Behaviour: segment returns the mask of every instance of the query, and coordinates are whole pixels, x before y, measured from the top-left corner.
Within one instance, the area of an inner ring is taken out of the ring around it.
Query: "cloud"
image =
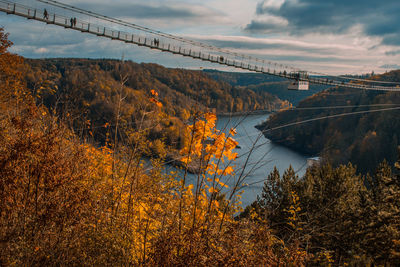
[[[47,48],[41,47],[36,49],[35,48],[34,53],[39,54],[44,53],[48,53],[49,51],[49,49]]]
[[[161,5],[139,4],[128,4],[109,2],[110,3],[96,4],[95,8],[96,12],[114,17],[121,17],[144,18],[190,18],[202,16],[204,14],[200,14],[188,8],[179,7],[168,5]],[[82,4],[78,4],[81,8],[89,10],[93,10],[93,3]]]
[[[212,44],[218,47],[221,47],[237,49],[258,50],[274,49],[278,48],[282,50],[286,50],[304,52],[311,52],[315,54],[321,53],[326,54],[340,53],[343,51],[347,51],[353,54],[366,51],[365,49],[349,45],[337,43],[317,43],[312,40],[308,41],[310,42],[298,40],[291,38],[271,38],[273,37],[265,38],[258,38],[246,36],[235,36],[213,35],[206,36],[200,35],[187,35],[188,38],[200,40],[204,42]]]
[[[221,12],[205,6],[202,4],[192,4],[174,1],[167,1],[149,0],[145,1],[131,0],[108,1],[100,0],[94,5],[92,1],[86,1],[78,1],[74,6],[112,17],[130,21],[148,24],[152,27],[163,28],[174,25],[211,24],[224,19],[226,16]]]
[[[176,27],[199,25],[212,25],[228,19],[225,13],[206,6],[202,3],[189,3],[179,0],[168,1],[158,0],[115,0],[111,1],[107,0],[96,0],[95,5],[92,0],[86,0],[80,1],[76,0],[72,3],[66,3],[73,6],[96,13],[108,16],[109,17],[121,19],[130,22],[153,28],[162,29],[176,29]],[[72,16],[80,16],[78,13]]]
[[[382,37],[382,43],[390,45],[400,45],[400,15],[400,5],[398,0],[387,0],[383,1],[369,0],[308,0],[282,0],[279,6],[276,1],[272,3],[272,0],[263,0],[257,5],[256,12],[257,17],[246,26],[245,30],[252,32],[257,31],[261,33],[267,32],[271,30],[271,25],[267,23],[259,23],[263,16],[276,16],[286,20],[289,24],[281,26],[280,30],[296,35],[301,35],[313,32],[342,34],[350,31],[354,26],[361,25],[364,34],[371,36],[377,36]]]

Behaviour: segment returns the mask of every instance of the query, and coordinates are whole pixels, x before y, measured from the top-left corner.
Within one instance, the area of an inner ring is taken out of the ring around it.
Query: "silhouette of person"
[[[76,17],[73,19],[73,23],[76,28],[76,26],[77,21]]]
[[[74,25],[74,19],[72,17],[70,20],[71,27],[75,26]]]
[[[46,19],[50,18],[49,17],[47,10],[48,9],[45,9],[43,14],[43,18]]]

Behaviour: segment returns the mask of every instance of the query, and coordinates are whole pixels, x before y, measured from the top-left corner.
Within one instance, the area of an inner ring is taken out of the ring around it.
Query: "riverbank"
[[[238,153],[238,157],[234,163],[236,174],[232,177],[224,177],[223,182],[230,186],[224,192],[229,193],[239,178],[242,180],[243,192],[241,195],[242,207],[246,207],[258,198],[256,196],[261,194],[264,182],[268,175],[276,167],[282,175],[291,165],[300,177],[305,173],[305,171],[308,157],[272,142],[263,136],[257,140],[260,133],[255,126],[268,119],[271,113],[263,111],[256,114],[247,114],[236,116],[218,116],[216,128],[221,130],[227,132],[232,128],[236,128],[237,133],[234,138],[239,142],[240,149],[236,148],[234,152]],[[242,176],[240,176],[243,170]]]
[[[177,152],[169,152],[164,160],[176,168],[181,169],[185,169],[186,168],[186,164],[181,161],[182,157],[182,156],[179,152],[175,151]],[[192,161],[188,164],[187,169],[188,173],[193,174],[199,174],[204,173],[204,165],[202,169],[201,162],[202,161],[198,158],[192,158]]]
[[[258,115],[265,115],[269,114],[273,112],[271,109],[271,111],[261,110],[255,110],[251,111],[235,112],[223,112],[217,113],[217,118],[218,116],[225,117],[236,117],[241,116]]]
[[[264,123],[259,124],[254,126],[257,130],[263,132],[264,137],[268,139],[275,144],[278,145],[282,146],[308,157],[312,157],[313,155],[318,154],[318,151],[315,151],[311,149],[309,149],[301,144],[294,142],[291,138],[287,138],[283,139],[282,138],[278,138],[270,132],[264,132],[268,129],[265,129]]]

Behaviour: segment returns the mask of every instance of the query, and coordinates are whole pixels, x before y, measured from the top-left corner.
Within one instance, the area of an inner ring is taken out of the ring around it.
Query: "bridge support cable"
[[[39,2],[50,4],[55,7],[62,8],[98,19],[101,21],[114,23],[126,27],[126,30],[119,30],[80,19],[73,23],[70,18],[59,14],[48,12],[43,9],[39,9],[23,5],[10,1],[0,0],[0,11],[22,17],[78,31],[85,33],[120,41],[161,51],[174,54],[241,69],[280,77],[290,79],[295,79],[294,73],[301,71],[295,68],[257,58],[253,56],[245,55],[187,39],[164,33],[144,27],[73,7],[51,0],[38,0]],[[388,86],[377,84],[367,84],[368,80],[358,81],[352,81],[346,77],[332,76],[317,76],[305,75],[299,80],[315,84],[320,84],[340,87],[370,90],[393,91],[400,91],[400,85]],[[135,30],[138,32],[131,32]]]

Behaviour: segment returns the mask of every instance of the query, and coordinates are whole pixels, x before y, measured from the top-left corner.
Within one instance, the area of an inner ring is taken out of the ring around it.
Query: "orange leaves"
[[[158,92],[157,92],[153,89],[150,91],[152,95],[157,97],[158,96]]]
[[[233,167],[231,166],[229,166],[225,168],[223,174],[224,175],[229,175],[233,173],[234,171]]]
[[[219,191],[215,188],[210,187],[208,190],[210,193],[216,193]]]
[[[181,158],[180,161],[185,164],[187,164],[191,162],[191,159],[189,155],[188,156]]]
[[[149,101],[156,104],[156,106],[158,106],[160,108],[163,106],[162,103],[155,99],[155,98],[152,97],[148,100],[151,100]]]
[[[160,108],[163,106],[161,102],[157,102],[156,105]]]
[[[231,154],[227,155],[227,159],[230,161],[233,161],[237,159],[238,155],[238,153],[229,153]]]
[[[197,192],[192,184],[180,190],[180,177],[178,173],[167,175],[160,169],[161,164],[154,161],[151,170],[141,162],[141,154],[128,148],[112,150],[107,146],[108,134],[105,147],[99,148],[86,143],[80,144],[72,132],[65,132],[63,127],[56,131],[47,131],[43,120],[36,120],[28,127],[28,122],[17,126],[8,125],[8,117],[0,121],[5,129],[2,133],[4,137],[2,159],[6,169],[0,171],[10,186],[2,188],[7,209],[2,209],[2,225],[13,225],[11,234],[27,232],[28,236],[18,236],[12,240],[11,249],[4,251],[4,255],[10,254],[9,261],[15,265],[23,265],[27,258],[45,265],[59,265],[64,263],[53,260],[66,260],[72,265],[125,265],[182,265],[186,255],[201,255],[191,261],[202,265],[263,265],[259,264],[248,264],[246,250],[240,247],[233,249],[234,253],[241,254],[236,259],[228,249],[241,243],[234,239],[253,240],[252,236],[236,232],[249,227],[235,227],[233,217],[235,210],[227,209],[227,203],[220,191],[228,186],[216,176],[233,175],[233,166],[222,166],[225,159],[234,160],[238,154],[232,152],[238,143],[232,138],[237,132],[232,128],[228,135],[215,129],[217,117],[213,113],[208,113],[187,129],[188,136],[194,142],[187,142],[183,150],[183,162],[188,162],[196,155],[203,158],[208,172],[215,175],[211,177],[201,176],[204,182]],[[157,91],[151,90],[150,103],[162,108]],[[162,141],[150,144],[150,148],[156,151],[165,151]],[[141,140],[146,138],[145,134],[134,132],[129,138]],[[257,247],[266,247],[255,243],[248,246],[252,256]],[[77,242],[52,242],[65,236]],[[94,129],[91,120],[86,120],[83,128]],[[22,229],[41,229],[33,235]],[[64,258],[71,251],[78,252],[69,258]],[[163,116],[161,112],[151,112],[157,117]],[[229,222],[234,227],[228,227],[220,222]],[[99,127],[110,128],[110,124],[106,123]],[[27,228],[16,228],[24,225],[27,217]],[[14,147],[21,150],[10,149],[15,143],[20,145]],[[35,188],[40,197],[35,200]],[[224,253],[232,259],[226,262]],[[241,258],[246,258],[245,262],[237,263]],[[33,183],[36,174],[38,183]],[[153,261],[162,258],[162,263]],[[57,227],[61,221],[63,227]],[[20,263],[20,254],[24,257]],[[176,215],[182,213],[181,219]],[[144,141],[144,146],[150,143]],[[177,192],[182,192],[182,198]],[[164,254],[162,248],[167,248]]]
[[[154,97],[150,97],[149,101],[153,103],[158,107],[161,108],[163,106],[161,102],[157,100],[158,96],[158,92],[156,92],[153,88],[150,92],[152,93],[150,94]]]
[[[217,119],[216,115],[212,113],[207,113],[204,115],[205,119],[205,120],[208,125],[208,126],[210,129],[215,128],[215,124]]]

